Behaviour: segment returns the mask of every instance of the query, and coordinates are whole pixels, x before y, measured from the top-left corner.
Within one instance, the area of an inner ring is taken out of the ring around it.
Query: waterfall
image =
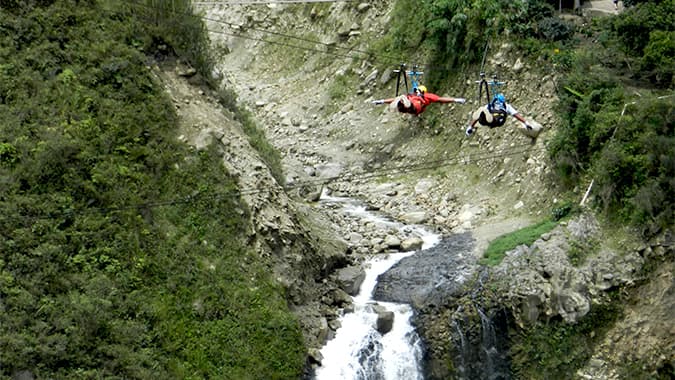
[[[354,312],[343,314],[340,318],[341,327],[335,331],[335,337],[326,344],[321,351],[323,364],[315,370],[315,380],[423,380],[421,364],[422,352],[421,341],[410,322],[413,312],[409,305],[385,302],[375,302],[372,298],[372,292],[377,283],[378,276],[404,257],[414,254],[414,252],[400,252],[398,253],[374,255],[365,262],[366,276],[357,295],[353,299]],[[352,199],[322,196],[323,201],[338,202],[343,204],[344,212],[372,222],[383,224],[389,227],[412,229],[424,240],[423,250],[434,245],[440,240],[438,235],[430,233],[418,226],[407,226],[387,220],[367,211],[364,207],[356,205]],[[376,326],[378,316],[373,307],[375,303],[394,313],[394,321],[392,330],[383,335],[377,331]]]
[[[507,380],[511,378],[508,358],[506,354],[506,323],[504,315],[500,313],[491,317],[487,315],[481,307],[475,307],[481,323],[472,326],[481,328],[479,334],[471,334],[471,322],[467,320],[467,326],[463,327],[460,321],[454,319],[451,323],[455,328],[457,335],[458,346],[457,356],[455,360],[458,365],[458,375],[460,379],[467,380],[479,379],[492,380]]]
[[[354,311],[343,315],[340,319],[341,327],[337,330],[334,338],[327,343],[321,351],[323,357],[322,366],[316,369],[316,380],[330,380],[359,379],[368,380],[421,379],[420,363],[422,355],[420,340],[410,323],[413,311],[408,305],[380,302],[378,304],[395,313],[393,329],[383,336],[376,329],[377,315],[373,309],[374,302],[371,298],[372,290],[376,283],[377,276],[385,271],[398,260],[412,253],[408,252],[388,255],[385,259],[374,255],[366,269],[366,277],[358,295],[353,299]]]
[[[461,379],[465,379],[467,366],[466,359],[469,358],[469,350],[466,337],[458,320],[452,320],[451,324],[455,328],[457,335],[459,339],[458,345],[459,351],[458,359],[456,364],[458,375]]]

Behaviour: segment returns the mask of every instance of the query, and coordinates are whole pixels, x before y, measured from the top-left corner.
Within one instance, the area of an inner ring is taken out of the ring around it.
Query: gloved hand
[[[384,100],[382,99],[378,100],[376,100],[372,101],[372,104],[379,105],[379,104],[383,104],[384,102]]]
[[[474,130],[471,126],[468,126],[466,129],[465,134],[466,132],[466,136],[471,136],[473,134]]]
[[[466,99],[462,98],[455,98],[454,100],[454,104],[455,103],[465,104],[466,103]]]

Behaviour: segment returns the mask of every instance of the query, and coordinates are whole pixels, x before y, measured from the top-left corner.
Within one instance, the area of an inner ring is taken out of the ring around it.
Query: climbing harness
[[[476,81],[479,85],[478,100],[480,103],[482,96],[484,90],[487,103],[491,103],[499,92],[498,90],[499,86],[505,85],[505,82],[499,81],[497,80],[497,76],[493,74],[492,80],[489,81],[485,79],[485,73],[481,71],[480,76],[480,80]],[[493,97],[489,96],[492,91]]]
[[[504,82],[498,81],[496,75],[489,81],[485,79],[485,72],[480,72],[480,81],[476,81],[479,85],[478,97],[479,105],[481,101],[483,92],[485,92],[485,98],[488,110],[492,115],[493,120],[489,123],[482,114],[481,121],[480,119],[481,124],[491,127],[495,127],[504,125],[506,121],[507,113],[504,105],[497,106],[498,96],[501,95],[498,88],[506,83]],[[489,96],[492,91],[493,97]],[[503,100],[503,95],[501,97]]]
[[[421,78],[424,73],[418,70],[418,65],[413,65],[411,70],[406,70],[406,64],[401,63],[398,69],[392,71],[397,74],[396,91],[396,97],[399,97],[400,85],[402,81],[405,86],[406,93],[412,93],[419,88]],[[408,82],[409,77],[411,86],[409,89]]]
[[[486,120],[485,115],[481,114],[479,121],[482,125],[485,125],[491,128],[504,125],[506,121],[507,115],[505,104],[497,104],[498,102],[505,103],[503,96],[498,89],[498,88],[506,83],[497,80],[497,76],[494,74],[492,80],[488,81],[484,72],[480,71],[480,80],[475,82],[479,84],[478,97],[478,102],[481,103],[484,91],[488,112],[490,112],[492,116],[492,121]],[[493,96],[489,95],[492,91]]]
[[[492,79],[488,81],[484,69],[487,51],[490,43],[486,43],[479,75],[480,79],[474,82],[478,84],[478,103],[481,104],[483,97],[483,92],[485,95],[485,104],[487,104],[488,111],[493,115],[493,121],[488,123],[484,116],[481,114],[481,124],[491,127],[501,126],[505,123],[507,114],[504,107],[495,107],[498,97],[501,93],[498,88],[506,83],[505,82],[499,81],[496,74],[493,74]]]
[[[396,93],[394,98],[399,98],[400,94],[402,99],[400,100],[406,109],[410,108],[410,100],[401,93],[401,84],[405,85],[405,95],[414,93],[423,98],[426,91],[426,88],[419,83],[424,72],[418,70],[418,65],[413,65],[411,70],[406,70],[406,63],[401,63],[398,69],[392,71],[397,74],[396,87]],[[374,104],[384,104],[385,98],[371,102]],[[400,111],[403,112],[414,113],[410,111]],[[410,81],[410,87],[408,86]]]
[[[486,42],[479,75],[480,79],[474,83],[476,83],[479,85],[478,94],[478,102],[480,103],[484,90],[486,99],[486,103],[489,104],[494,100],[490,95],[491,91],[495,96],[499,93],[498,88],[506,83],[504,82],[498,81],[496,75],[493,76],[491,81],[486,80],[486,74],[484,70],[485,62],[487,53],[489,46],[489,42]]]

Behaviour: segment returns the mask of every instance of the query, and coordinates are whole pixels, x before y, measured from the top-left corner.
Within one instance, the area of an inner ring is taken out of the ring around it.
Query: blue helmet
[[[505,98],[503,94],[499,93],[495,95],[494,100],[499,101],[497,102],[505,103]]]

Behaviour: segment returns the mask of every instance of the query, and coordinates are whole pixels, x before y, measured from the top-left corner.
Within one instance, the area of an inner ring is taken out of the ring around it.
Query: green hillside
[[[149,68],[159,60],[181,58],[206,73],[209,69],[209,58],[203,54],[208,43],[200,20],[187,17],[189,6],[180,1],[134,3],[59,0],[51,1],[2,1],[0,13],[0,348],[0,378],[30,373],[37,378],[75,379],[94,378],[168,379],[173,378],[266,379],[298,377],[304,364],[304,348],[297,322],[288,311],[282,290],[270,280],[268,267],[240,241],[249,220],[247,206],[239,199],[235,182],[225,170],[215,147],[198,152],[175,139],[177,122],[172,105]],[[161,10],[171,5],[171,12]]]
[[[556,86],[560,100],[556,110],[563,123],[555,128],[556,134],[547,148],[555,171],[552,179],[564,192],[595,179],[595,207],[611,220],[636,226],[647,236],[658,232],[675,221],[675,165],[675,110],[675,0],[646,1],[634,0],[625,2],[626,9],[616,16],[592,19],[590,23],[580,24],[559,16],[556,1],[538,0],[516,2],[505,0],[440,0],[417,2],[397,1],[387,36],[374,44],[373,49],[380,55],[394,56],[423,55],[431,67],[437,68],[427,79],[431,87],[442,90],[457,77],[469,72],[479,72],[484,49],[508,42],[516,46],[525,60],[536,61],[541,75],[553,73],[559,80]],[[437,70],[450,67],[454,70]]]
[[[285,290],[271,278],[270,265],[243,242],[251,223],[249,207],[239,198],[236,180],[224,169],[218,146],[197,150],[177,140],[177,116],[152,67],[179,59],[197,69],[207,86],[214,64],[209,55],[207,31],[186,0],[2,0],[0,12],[0,378],[23,376],[60,379],[122,378],[127,379],[296,379],[302,376],[306,351],[298,322],[288,309]],[[468,72],[478,73],[485,46],[509,42],[543,74],[555,74],[558,103],[555,111],[563,122],[552,129],[547,147],[552,169],[551,181],[560,193],[577,195],[593,180],[592,206],[609,221],[631,226],[646,239],[673,225],[675,206],[675,27],[675,0],[627,1],[621,14],[579,25],[558,16],[554,1],[470,0],[398,0],[384,38],[372,42],[369,52],[392,59],[382,63],[382,70],[410,56],[422,57],[429,66],[451,68],[430,72],[427,84],[441,93]],[[279,183],[283,182],[279,156],[257,131],[247,110],[237,110],[233,92],[220,99],[239,120]],[[526,355],[512,363],[517,374],[537,373],[540,364],[552,373],[573,371],[586,359],[584,351],[573,363],[560,364],[555,359],[534,365]],[[568,346],[580,331],[558,324],[545,331]],[[524,348],[521,336],[520,353],[547,349],[535,338]],[[437,109],[430,109],[425,116],[429,124],[442,122]],[[611,323],[600,317],[597,328]]]

